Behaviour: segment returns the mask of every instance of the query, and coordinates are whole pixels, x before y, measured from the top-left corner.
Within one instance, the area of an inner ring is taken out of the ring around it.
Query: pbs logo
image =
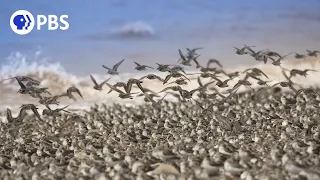
[[[58,17],[59,16],[53,15],[36,15],[36,21],[34,17],[29,11],[25,10],[19,10],[15,12],[11,15],[10,22],[10,26],[13,31],[17,34],[21,35],[25,35],[29,33],[34,29],[35,25],[37,30],[41,30],[41,27],[47,24],[47,30],[56,30],[58,29],[63,30],[67,30],[69,27],[69,23],[65,20],[68,19],[68,15],[62,15]]]

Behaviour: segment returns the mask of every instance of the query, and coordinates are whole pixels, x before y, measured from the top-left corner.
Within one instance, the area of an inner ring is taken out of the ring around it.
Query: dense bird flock
[[[282,61],[293,52],[283,56],[267,49],[255,52],[252,46],[245,46],[241,48],[236,48],[236,54],[252,56],[255,60],[267,63],[271,61],[273,65],[281,68],[286,81],[270,85],[269,77],[260,69],[252,68],[242,72],[225,72],[221,63],[215,59],[209,59],[206,66],[202,66],[197,59],[200,55],[196,52],[202,48],[188,49],[186,54],[179,50],[181,66],[175,65],[158,64],[157,70],[169,74],[163,78],[151,73],[139,79],[130,78],[127,82],[118,82],[113,85],[108,83],[110,78],[100,83],[90,74],[95,90],[100,91],[105,87],[119,94],[119,98],[129,98],[144,97],[146,104],[129,107],[117,104],[110,106],[104,104],[95,106],[81,114],[67,111],[68,106],[56,109],[49,108],[53,104],[59,105],[59,99],[66,97],[76,100],[74,93],[84,98],[78,88],[70,86],[64,94],[52,96],[47,88],[40,87],[40,81],[24,76],[14,77],[20,86],[19,92],[39,99],[39,103],[46,106],[41,115],[38,111],[38,106],[33,104],[22,104],[18,117],[13,117],[10,108],[6,111],[7,121],[1,121],[0,150],[0,179],[66,179],[70,180],[89,179],[105,180],[112,179],[137,179],[141,180],[154,179],[246,179],[304,179],[313,180],[320,179],[320,95],[318,89],[301,87],[293,81],[295,76],[306,76],[311,69],[286,69],[281,66]],[[156,93],[143,87],[143,79],[155,80],[165,84],[173,84]],[[189,92],[182,87],[190,82],[190,76],[196,76],[199,86]],[[124,59],[111,68],[103,65],[110,75],[119,75],[118,67],[124,62]],[[201,72],[190,75],[184,71],[183,66],[190,66],[194,63]],[[309,56],[317,56],[318,51],[308,51],[307,55],[295,54],[295,58],[305,58]],[[135,62],[137,71],[144,71],[152,67]],[[179,102],[168,101],[164,98],[169,94],[177,98]],[[236,92],[242,85],[249,88],[244,92]],[[234,86],[230,86],[229,80],[238,80]],[[32,110],[35,116],[27,115],[27,110]],[[252,88],[253,83],[257,83],[260,88]],[[286,86],[292,91],[282,91]],[[138,86],[139,92],[131,91]],[[203,79],[209,79],[208,83],[203,83]],[[218,67],[211,67],[214,63]]]

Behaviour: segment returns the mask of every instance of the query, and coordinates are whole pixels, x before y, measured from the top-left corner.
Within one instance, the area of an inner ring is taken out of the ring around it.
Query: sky
[[[243,64],[252,64],[256,62],[251,58],[236,55],[234,47],[240,47],[245,44],[254,46],[258,50],[268,48],[283,54],[293,52],[305,53],[305,49],[320,49],[320,0],[183,0],[72,0],[68,1],[62,0],[49,1],[29,0],[4,0],[0,8],[0,34],[0,64],[4,63],[11,52],[31,52],[41,46],[44,56],[49,57],[49,62],[60,62],[67,71],[77,74],[87,74],[91,72],[101,73],[105,71],[100,65],[112,66],[120,60],[125,58],[125,62],[121,67],[123,71],[132,72],[134,68],[133,61],[153,66],[158,62],[175,64],[179,58],[178,49],[185,51],[186,48],[203,47],[200,52],[199,62],[205,64],[209,58],[218,59],[227,67]],[[33,15],[42,14],[46,15],[53,14],[57,15],[68,14],[69,30],[63,31],[59,30],[51,31],[44,29],[40,31],[34,30],[29,34],[23,36],[15,34],[9,26],[9,20],[12,14],[19,9],[29,10]]]

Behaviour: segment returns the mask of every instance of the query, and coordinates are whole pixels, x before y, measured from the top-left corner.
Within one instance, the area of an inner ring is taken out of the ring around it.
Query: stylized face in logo
[[[19,10],[14,13],[13,14],[10,19],[10,25],[12,30],[16,33],[20,35],[24,35],[30,33],[33,28],[34,28],[35,22],[33,15],[29,12],[25,10]]]
[[[23,28],[27,30],[30,25],[31,21],[29,16],[27,15],[26,14],[26,19],[24,15],[18,15],[16,16],[15,16],[13,21],[16,26],[18,30],[22,30]]]

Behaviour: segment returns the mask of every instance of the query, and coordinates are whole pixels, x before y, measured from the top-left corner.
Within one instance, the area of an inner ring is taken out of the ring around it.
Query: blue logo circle
[[[17,34],[21,35],[25,35],[31,32],[35,25],[35,21],[34,17],[29,11],[25,10],[19,10],[15,12],[14,12],[11,17],[10,20],[10,26],[13,31]]]

